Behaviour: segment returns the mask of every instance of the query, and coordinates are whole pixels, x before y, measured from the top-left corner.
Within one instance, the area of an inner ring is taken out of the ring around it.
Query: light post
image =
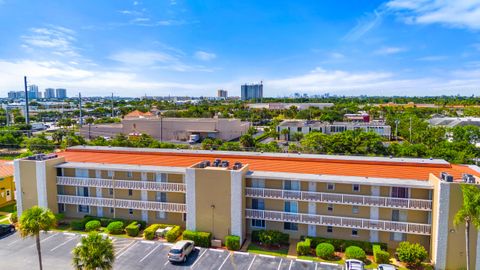
[[[215,239],[214,226],[214,217],[215,205],[213,204],[210,206],[212,210],[212,234]]]

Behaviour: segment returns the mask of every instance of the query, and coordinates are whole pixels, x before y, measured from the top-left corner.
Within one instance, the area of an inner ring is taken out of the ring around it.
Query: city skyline
[[[264,81],[264,97],[288,96],[294,93],[346,95],[478,95],[480,87],[480,15],[480,3],[476,1],[415,1],[401,0],[339,3],[324,0],[320,3],[279,1],[229,3],[210,1],[197,2],[176,0],[154,1],[107,1],[99,3],[54,2],[50,1],[37,2],[0,0],[0,36],[3,42],[0,51],[0,96],[7,96],[7,91],[19,91],[23,89],[23,75],[28,76],[30,84],[38,85],[42,91],[46,88],[66,88],[74,95],[79,92],[87,96],[107,96],[112,92],[117,96],[166,96],[171,95],[214,96],[218,89],[226,89],[231,96],[240,96],[240,85]],[[36,20],[24,20],[25,16]]]

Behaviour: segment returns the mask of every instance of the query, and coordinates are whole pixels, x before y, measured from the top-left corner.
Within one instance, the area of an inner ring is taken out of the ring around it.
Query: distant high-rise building
[[[53,88],[46,88],[44,92],[44,98],[46,99],[50,99],[55,98],[55,89]]]
[[[67,93],[66,91],[68,90],[61,88],[57,88],[56,91],[56,98],[59,99],[63,99],[67,98]]]
[[[218,90],[217,91],[217,97],[220,98],[224,98],[226,99],[228,95],[228,92],[226,90],[220,89]]]
[[[20,91],[9,91],[8,94],[8,98],[11,99],[18,99],[19,97],[19,92],[22,92]]]
[[[38,99],[39,97],[39,93],[38,86],[36,85],[30,85],[28,88],[28,98],[31,99]]]
[[[261,99],[263,98],[263,83],[259,83],[261,84],[245,84],[241,86],[241,100]]]

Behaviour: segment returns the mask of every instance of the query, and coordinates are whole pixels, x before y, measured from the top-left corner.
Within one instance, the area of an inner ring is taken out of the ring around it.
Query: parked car
[[[396,267],[392,265],[388,264],[382,264],[378,265],[377,269],[380,270],[396,270]]]
[[[362,261],[354,259],[349,259],[345,261],[345,270],[364,270],[364,263]]]
[[[168,254],[168,260],[172,262],[186,262],[188,256],[194,249],[194,242],[190,240],[181,240],[183,241],[179,241],[172,246]]]
[[[14,232],[15,232],[15,226],[14,226],[10,224],[0,224],[0,236],[2,236],[10,234]]]

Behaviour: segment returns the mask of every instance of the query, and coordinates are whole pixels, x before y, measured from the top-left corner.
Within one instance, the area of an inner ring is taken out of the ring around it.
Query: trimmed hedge
[[[316,250],[316,255],[321,258],[327,260],[331,259],[334,257],[335,253],[335,249],[333,245],[329,243],[321,243],[317,245]]]
[[[110,234],[122,234],[124,231],[124,226],[123,222],[119,221],[113,221],[115,222],[111,222],[107,227],[107,229]]]
[[[180,226],[174,226],[173,228],[166,233],[165,237],[168,242],[172,243],[176,241],[182,233],[181,228]]]
[[[303,241],[301,241],[297,243],[296,250],[298,255],[302,256],[309,255],[311,254],[310,239],[306,239]]]
[[[192,240],[196,246],[204,247],[205,248],[209,248],[211,244],[211,242],[212,234],[208,232],[201,232],[195,231],[185,230],[182,235],[183,235],[183,239],[188,240]]]
[[[160,227],[160,224],[152,224],[144,230],[144,235],[143,233],[144,239],[149,240],[153,240],[155,238],[155,234],[156,230]]]
[[[130,224],[135,221],[139,224],[141,225],[140,229],[145,229],[146,227],[146,222],[142,220],[129,220],[117,218],[113,219],[114,218],[108,218],[93,216],[89,215],[85,215],[84,218],[85,220],[86,218],[87,222],[91,220],[99,220],[101,223],[102,227],[107,227],[108,225],[109,224],[114,221],[120,221],[122,222],[124,227],[128,226]]]
[[[83,219],[81,220],[75,220],[71,221],[70,226],[72,230],[83,231],[85,228],[85,223]]]
[[[418,265],[422,262],[428,258],[428,254],[425,248],[421,245],[417,243],[411,243],[406,241],[400,243],[396,250],[396,252],[400,261],[407,263],[408,266],[414,266]]]
[[[13,211],[15,212],[12,212],[9,219],[12,224],[14,224],[18,222],[18,216],[17,211]]]
[[[101,218],[100,221],[102,227],[107,227],[110,223],[114,221],[113,219],[107,218]]]
[[[235,251],[240,249],[240,237],[235,235],[227,235],[225,239],[225,243],[228,250],[233,250]]]
[[[383,250],[387,250],[387,244],[385,243],[373,243],[365,241],[349,240],[335,239],[319,237],[312,237],[308,236],[306,237],[302,237],[301,240],[308,239],[306,238],[311,239],[311,247],[315,249],[317,245],[321,243],[329,243],[333,245],[335,249],[335,251],[339,251],[341,252],[345,251],[347,247],[352,246],[357,246],[361,248],[368,254],[373,255],[373,252],[372,245],[380,245],[381,249]]]
[[[89,232],[93,231],[97,231],[101,226],[101,225],[100,221],[96,220],[92,220],[88,222],[85,225],[85,231]]]
[[[289,243],[289,234],[283,233],[278,231],[270,230],[254,230],[251,237],[253,242],[261,242],[267,245],[288,245]]]
[[[346,248],[345,255],[346,259],[355,259],[363,261],[365,261],[366,257],[366,255],[365,251],[361,248],[357,246],[350,246]]]
[[[132,237],[136,237],[138,234],[140,230],[140,224],[139,224],[135,221],[131,223],[126,227],[125,226],[125,230],[127,234],[128,235]]]
[[[390,263],[390,255],[388,252],[381,249],[380,245],[373,245],[373,247],[374,261],[379,264],[386,264]]]

